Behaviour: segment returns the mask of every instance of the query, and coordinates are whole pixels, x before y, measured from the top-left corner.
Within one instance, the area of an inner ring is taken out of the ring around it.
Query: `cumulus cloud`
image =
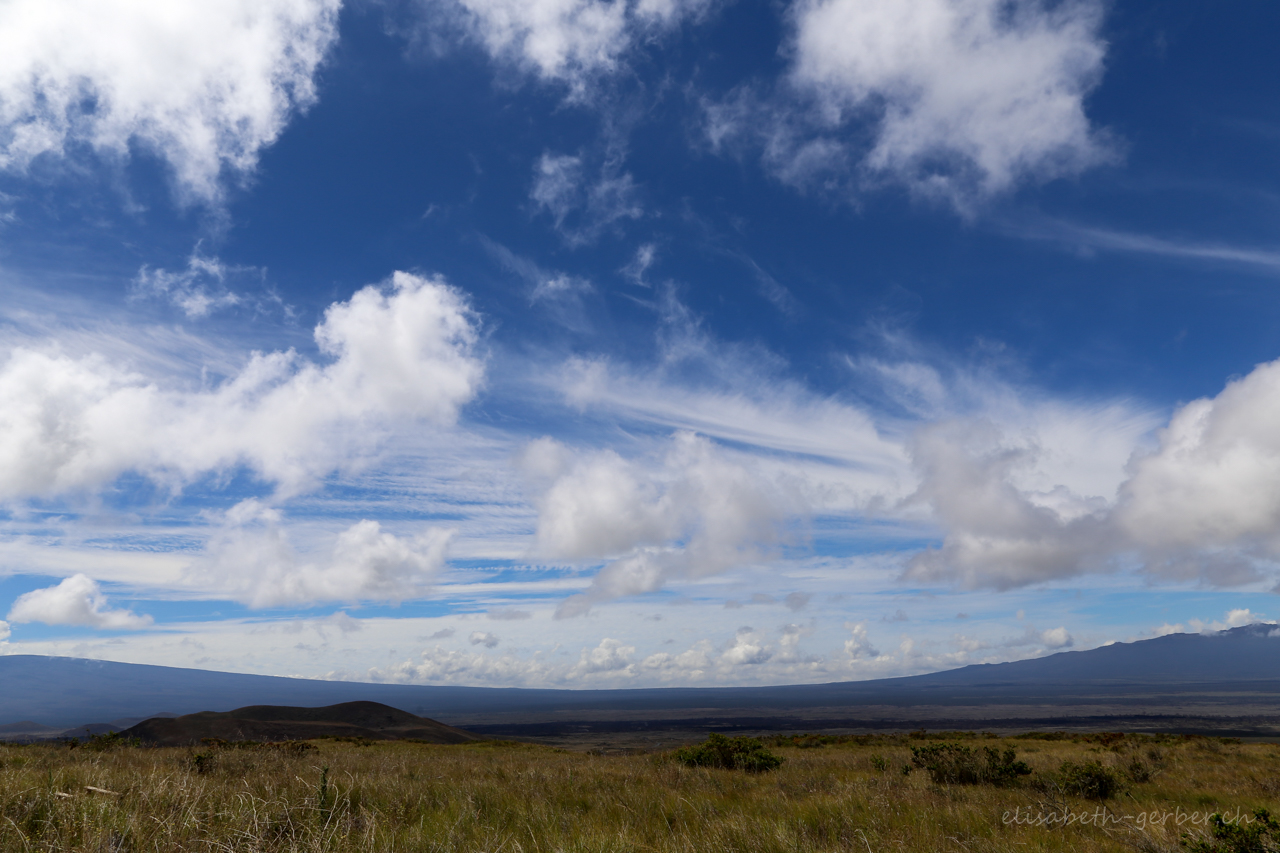
[[[375,601],[398,602],[424,595],[443,566],[452,530],[431,527],[407,539],[385,532],[377,521],[361,520],[338,534],[328,554],[312,560],[296,553],[289,540],[280,511],[251,498],[241,502],[226,513],[223,524],[208,544],[207,556],[190,571],[190,580],[255,607],[309,604],[328,601]],[[350,622],[338,625],[348,631]]]
[[[500,639],[491,633],[475,631],[470,634],[469,641],[471,645],[482,645],[486,648],[494,648],[499,644]]]
[[[1280,362],[1270,362],[1231,382],[1217,397],[1195,400],[1179,408],[1149,446],[1130,440],[1135,448],[1109,494],[1065,486],[1070,470],[1037,471],[1049,448],[1062,444],[1053,433],[1014,436],[986,421],[952,421],[923,428],[911,447],[921,482],[915,498],[930,505],[947,531],[941,548],[925,551],[911,560],[905,574],[916,581],[949,581],[972,587],[1007,588],[1122,565],[1139,565],[1152,577],[1229,586],[1275,579],[1280,547]],[[1089,457],[1088,448],[1077,441],[1072,452],[1081,459]],[[1109,441],[1097,443],[1105,454]]]
[[[693,681],[701,680],[713,668],[716,655],[714,647],[709,641],[703,640],[695,644],[687,650],[679,654],[657,653],[646,657],[641,664],[644,670],[655,673],[668,679],[675,678],[686,678]]]
[[[581,649],[578,660],[571,664],[550,664],[540,651],[526,658],[510,653],[495,656],[478,650],[474,652],[456,651],[437,646],[423,651],[419,657],[388,668],[374,668],[366,674],[371,681],[408,683],[440,683],[543,686],[550,684],[572,684],[584,682],[630,680],[638,673],[632,658],[636,649],[612,638],[603,638],[597,646]],[[470,644],[492,649],[498,644],[497,638],[482,632],[473,632]]]
[[[927,427],[919,432],[913,444],[913,455],[922,477],[915,499],[929,503],[949,531],[941,548],[924,550],[910,560],[905,576],[916,581],[953,580],[970,587],[987,586],[1006,588],[1077,574],[1097,564],[1114,538],[1104,518],[1092,513],[1074,515],[1037,503],[1013,482],[1017,467],[1034,464],[1034,454],[1029,448],[1007,444],[1001,431],[989,422],[958,421]]]
[[[84,574],[76,574],[54,586],[25,593],[17,598],[6,617],[13,623],[39,622],[51,625],[81,626],[110,630],[133,630],[148,627],[153,621],[150,616],[138,615],[127,609],[113,609],[108,606],[107,599],[96,582]],[[6,624],[5,635],[9,631]]]
[[[635,673],[632,658],[636,650],[634,646],[629,646],[620,641],[610,638],[604,638],[595,649],[582,649],[578,662],[569,673],[569,678],[579,678],[600,673],[621,674],[629,676]]]
[[[85,147],[116,161],[128,157],[131,145],[140,145],[168,162],[181,195],[195,200],[214,201],[221,195],[222,178],[252,171],[261,150],[277,139],[292,113],[315,102],[315,72],[336,37],[339,0],[215,0],[192,4],[139,3],[128,0],[12,0],[0,6],[0,168],[25,169],[41,154],[63,155]]]
[[[374,448],[379,437],[398,424],[421,422],[448,425],[475,392],[483,376],[483,364],[476,354],[477,324],[462,294],[438,280],[397,272],[386,287],[366,286],[345,302],[332,304],[315,330],[315,339],[330,362],[316,365],[292,351],[255,354],[239,372],[214,387],[195,391],[163,389],[156,382],[96,356],[74,358],[52,351],[16,347],[0,365],[0,501],[90,492],[133,470],[174,491],[207,472],[224,472],[242,465],[286,495],[304,489],[326,472],[346,465]]]
[[[572,96],[580,96],[600,77],[618,69],[628,53],[645,40],[659,34],[686,19],[701,16],[711,4],[711,0],[428,0],[426,6],[440,17],[460,27],[493,57],[547,81],[567,85]]]
[[[977,662],[996,662],[1009,659],[1010,651],[1036,645],[1038,654],[1071,645],[1066,629],[1022,634],[997,644],[958,638],[944,650],[938,642],[902,636],[894,647],[881,651],[869,635],[867,622],[847,623],[848,639],[827,655],[805,652],[803,642],[820,634],[816,620],[803,624],[786,624],[772,632],[743,625],[726,638],[704,638],[695,641],[682,651],[639,651],[639,642],[605,637],[595,644],[582,646],[576,655],[554,654],[560,648],[523,655],[514,650],[500,653],[478,648],[462,651],[437,646],[399,664],[371,670],[361,676],[374,681],[519,686],[579,686],[591,683],[636,686],[644,685],[769,684],[843,680],[904,675],[950,668]],[[478,639],[473,646],[486,645]]]
[[[1224,619],[1207,621],[1193,618],[1187,621],[1192,632],[1209,634],[1253,624],[1263,624],[1274,625],[1276,621],[1266,619],[1263,615],[1254,613],[1248,608],[1238,608],[1227,611]],[[1183,633],[1188,629],[1180,623],[1173,625],[1167,623],[1154,630],[1156,637],[1174,633]]]
[[[542,685],[556,680],[554,674],[537,654],[531,659],[518,657],[509,654],[497,657],[480,652],[464,652],[436,646],[422,652],[419,657],[387,668],[374,668],[367,673],[369,680],[378,682],[442,684]]]
[[[538,554],[568,560],[611,560],[596,576],[587,592],[568,598],[557,611],[557,617],[580,615],[597,602],[656,590],[670,579],[706,576],[764,556],[767,545],[777,538],[776,526],[787,513],[785,490],[769,482],[745,463],[729,459],[706,439],[684,431],[673,436],[664,455],[653,468],[606,450],[575,458],[562,444],[545,438],[532,443],[524,452],[523,464],[534,478],[547,484],[535,500],[539,515],[536,537]]]
[[[865,182],[899,181],[924,194],[943,197],[966,209],[978,197],[1007,190],[1021,182],[1072,174],[1111,158],[1113,152],[1087,119],[1083,101],[1101,77],[1106,45],[1100,35],[1101,5],[1093,0],[1050,3],[1039,0],[804,0],[793,7],[789,87],[771,96],[746,88],[707,108],[706,134],[714,147],[752,136],[763,143],[764,159],[782,180],[799,185],[827,184],[853,169]]]
[[[738,629],[731,645],[726,648],[720,657],[721,662],[730,666],[751,665],[756,665],[764,663],[772,657],[773,651],[764,644],[763,640],[751,626],[745,626]]]
[[[1064,626],[1059,627],[1042,631],[1039,637],[1042,644],[1051,649],[1057,649],[1068,648],[1074,645],[1074,639]]]
[[[850,631],[851,636],[844,644],[844,650],[849,659],[855,661],[879,657],[881,653],[870,641],[866,622],[846,623],[845,627]]]
[[[1271,362],[1228,384],[1216,398],[1192,401],[1176,412],[1167,427],[1160,432],[1158,449],[1135,457],[1130,478],[1123,487],[1117,522],[1126,535],[1152,557],[1148,566],[1158,574],[1179,579],[1204,575],[1230,583],[1257,579],[1256,563],[1280,561],[1280,433],[1280,362]]]

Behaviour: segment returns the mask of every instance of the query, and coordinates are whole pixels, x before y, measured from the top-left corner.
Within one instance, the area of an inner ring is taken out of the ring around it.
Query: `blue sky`
[[[412,682],[579,687],[828,681],[899,675],[1274,618],[1280,554],[1279,170],[1280,76],[1271,42],[1280,14],[1268,5],[1014,0],[805,0],[773,4],[710,0],[222,0],[193,4],[10,0],[0,10],[0,649],[263,673]]]

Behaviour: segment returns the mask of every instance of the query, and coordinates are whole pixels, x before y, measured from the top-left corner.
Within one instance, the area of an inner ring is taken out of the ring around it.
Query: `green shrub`
[[[1253,814],[1253,820],[1226,821],[1221,814],[1214,813],[1210,818],[1210,838],[1194,838],[1188,835],[1182,837],[1182,846],[1193,853],[1270,853],[1280,849],[1280,825],[1266,809],[1256,809]]]
[[[1120,791],[1122,786],[1120,776],[1097,761],[1090,761],[1079,764],[1064,762],[1060,769],[1061,784],[1063,791],[1092,799],[1106,800]]]
[[[933,782],[939,784],[988,784],[1002,786],[1015,784],[1019,776],[1031,774],[1031,769],[1025,762],[1016,760],[1016,752],[1011,748],[1001,751],[993,747],[983,747],[980,751],[955,743],[940,743],[921,747],[912,747],[911,764],[928,772]]]
[[[81,746],[89,751],[104,752],[119,748],[131,748],[141,746],[141,742],[138,738],[130,737],[124,737],[120,732],[110,731],[102,734],[89,733],[83,741],[72,740],[68,745],[72,747]]]
[[[1149,782],[1153,775],[1151,767],[1138,756],[1134,754],[1131,758],[1124,772],[1132,782],[1140,784]]]
[[[712,767],[728,769],[740,769],[750,772],[764,772],[777,769],[784,760],[768,751],[759,739],[748,737],[729,738],[717,733],[710,733],[706,742],[698,745],[678,749],[675,754],[676,760],[690,767]]]

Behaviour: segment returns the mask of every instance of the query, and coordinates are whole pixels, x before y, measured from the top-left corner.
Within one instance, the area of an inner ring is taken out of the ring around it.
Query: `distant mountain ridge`
[[[356,701],[319,708],[279,706],[250,706],[226,712],[203,712],[171,718],[148,719],[122,732],[123,737],[136,738],[147,744],[159,746],[185,746],[199,743],[207,737],[231,741],[267,741],[304,740],[325,737],[356,737],[374,740],[412,739],[442,744],[457,744],[480,739],[478,735],[375,702]]]
[[[1280,701],[1280,627],[1253,624],[1209,635],[1180,634],[1008,663],[975,665],[924,675],[862,681],[756,687],[689,687],[568,690],[405,685],[322,681],[68,658],[20,655],[0,656],[0,722],[23,720],[63,728],[94,720],[149,716],[161,709],[177,714],[229,710],[252,705],[325,706],[360,700],[378,702],[425,717],[467,724],[465,720],[491,714],[551,714],[753,708],[771,711],[822,707],[1035,704],[1066,706],[1099,701],[1149,703],[1151,694],[1174,697],[1201,692],[1243,691],[1266,702]]]

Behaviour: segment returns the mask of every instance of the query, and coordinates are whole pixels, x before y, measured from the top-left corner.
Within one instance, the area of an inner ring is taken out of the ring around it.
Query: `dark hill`
[[[122,736],[137,738],[145,743],[160,746],[182,746],[196,744],[206,737],[233,741],[265,741],[305,740],[323,737],[357,737],[375,740],[414,739],[443,744],[461,743],[480,739],[472,733],[375,702],[356,701],[318,708],[261,705],[245,707],[226,712],[202,712],[171,718],[158,718],[146,720],[124,731]]]

